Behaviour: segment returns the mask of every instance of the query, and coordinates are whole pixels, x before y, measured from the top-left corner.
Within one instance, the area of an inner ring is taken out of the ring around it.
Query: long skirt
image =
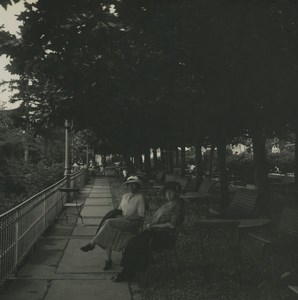
[[[105,222],[91,242],[97,243],[100,247],[105,248],[111,249],[115,251],[120,251],[125,248],[127,243],[130,238],[132,238],[137,231],[139,226],[139,220],[128,220],[123,217],[119,217],[117,218],[109,219],[105,221]]]
[[[161,249],[166,248],[175,243],[175,237],[167,232],[146,230],[131,238],[127,243],[123,256],[121,263],[121,266],[123,266],[125,272],[135,273],[140,272],[146,271],[150,262],[151,251],[155,249]]]

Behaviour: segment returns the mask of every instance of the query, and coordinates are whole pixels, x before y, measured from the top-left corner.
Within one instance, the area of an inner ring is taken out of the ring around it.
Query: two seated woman
[[[125,249],[121,263],[123,269],[114,279],[115,282],[119,282],[134,279],[137,272],[142,272],[146,271],[150,261],[151,251],[150,243],[154,241],[154,246],[157,248],[166,246],[165,243],[171,243],[171,234],[183,223],[185,214],[185,209],[183,200],[180,198],[181,186],[178,182],[167,182],[164,187],[163,194],[167,202],[157,210],[153,216],[150,224],[148,224],[147,228],[133,237],[129,240]]]
[[[130,176],[126,183],[130,192],[124,195],[121,201],[119,208],[123,213],[116,218],[108,219],[105,221],[96,235],[87,245],[80,249],[86,252],[94,249],[96,244],[106,249],[106,260],[104,270],[108,270],[112,268],[111,252],[113,240],[111,236],[112,229],[117,229],[135,234],[127,243],[121,263],[123,269],[114,279],[115,282],[119,282],[133,279],[137,272],[141,272],[146,271],[150,261],[151,251],[150,243],[153,241],[156,248],[163,247],[172,242],[172,235],[175,231],[183,222],[185,214],[185,209],[183,201],[180,197],[181,189],[181,185],[177,182],[166,182],[163,191],[163,195],[168,202],[162,206],[154,213],[151,223],[142,231],[137,233],[140,223],[140,219],[144,217],[145,209],[145,204],[143,196],[139,193],[140,183],[138,177]]]

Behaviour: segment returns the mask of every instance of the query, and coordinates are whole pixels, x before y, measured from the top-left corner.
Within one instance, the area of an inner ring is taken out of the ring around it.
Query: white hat
[[[137,176],[132,176],[128,177],[127,181],[122,184],[125,184],[136,183],[140,185],[142,184],[140,180]]]

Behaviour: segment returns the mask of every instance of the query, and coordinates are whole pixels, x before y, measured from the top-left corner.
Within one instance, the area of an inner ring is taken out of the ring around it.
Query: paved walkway
[[[112,196],[109,179],[104,177],[100,178],[96,178],[93,183],[84,187],[81,191],[79,201],[86,201],[82,210],[82,215],[84,219],[84,225],[81,224],[81,220],[76,218],[76,210],[72,208],[67,209],[68,222],[65,217],[60,217],[56,224],[50,228],[48,232],[38,245],[28,261],[18,273],[16,277],[12,279],[5,291],[0,294],[0,300],[82,300],[99,300],[115,300],[119,299],[124,300],[130,300],[131,296],[129,291],[129,287],[127,283],[115,283],[111,281],[112,275],[121,269],[119,265],[121,257],[120,253],[113,253],[113,258],[114,268],[109,272],[104,272],[102,269],[104,262],[104,251],[97,246],[92,252],[85,253],[80,250],[80,247],[86,244],[90,238],[95,234],[98,225],[102,217],[108,211],[112,209]]]

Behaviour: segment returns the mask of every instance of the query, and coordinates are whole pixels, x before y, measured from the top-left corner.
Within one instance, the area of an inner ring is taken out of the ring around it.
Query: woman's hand
[[[155,225],[151,224],[147,224],[146,229],[147,230],[154,230],[156,228]]]
[[[172,224],[168,223],[163,223],[165,224],[160,224],[150,225],[149,230],[169,230],[174,229],[174,226]]]

